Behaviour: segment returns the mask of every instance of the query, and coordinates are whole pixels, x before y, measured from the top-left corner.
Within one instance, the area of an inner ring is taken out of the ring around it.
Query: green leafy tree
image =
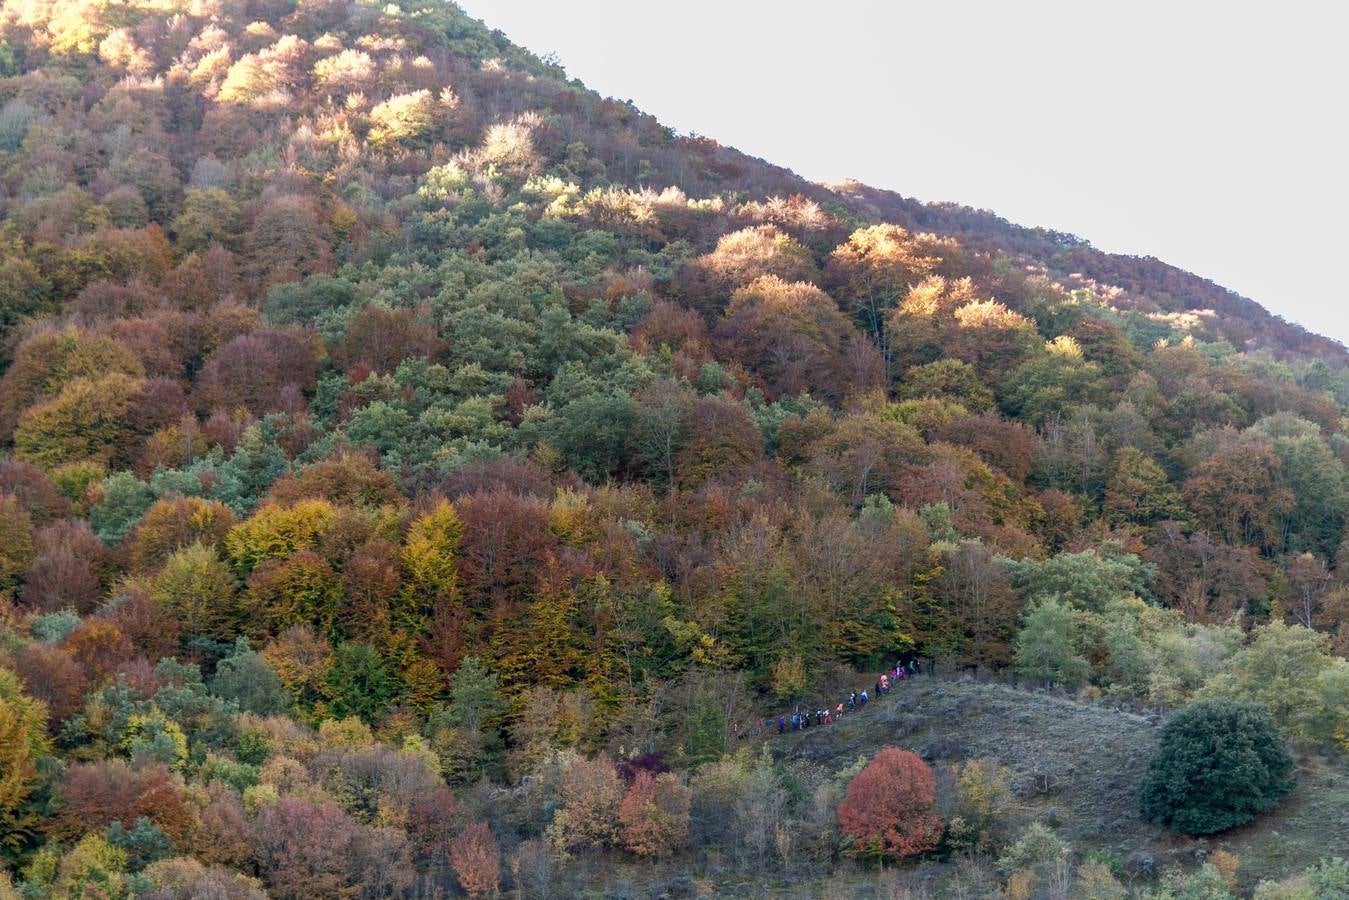
[[[1077,553],[1061,553],[1044,560],[1031,559],[1007,560],[1006,565],[1015,587],[1029,600],[1045,597],[1057,597],[1073,609],[1099,612],[1112,601],[1135,595],[1146,595],[1155,571],[1151,565],[1144,563],[1134,554],[1125,553],[1118,543],[1108,542],[1099,547]]]
[[[376,723],[388,708],[395,695],[395,681],[379,652],[370,645],[348,642],[336,647],[332,666],[328,672],[326,683],[330,700],[329,707],[333,715],[340,717],[357,716],[367,723]]]
[[[105,478],[99,486],[100,499],[89,511],[90,524],[99,538],[109,545],[118,544],[137,524],[154,503],[155,495],[150,486],[124,471]]]
[[[1276,722],[1291,735],[1299,739],[1328,743],[1349,733],[1349,663],[1331,653],[1328,636],[1299,625],[1288,625],[1276,620],[1258,628],[1253,640],[1234,656],[1227,671],[1215,675],[1203,688],[1203,695],[1259,703],[1267,707]]]
[[[262,656],[254,651],[245,637],[240,636],[236,641],[233,652],[220,661],[209,683],[210,692],[217,696],[237,703],[242,710],[265,716],[286,714],[292,706],[291,697],[280,678]]]
[[[507,711],[507,704],[496,675],[486,670],[476,656],[470,656],[465,658],[449,680],[448,702],[444,717],[449,724],[479,730],[497,719]]]
[[[1055,597],[1047,597],[1038,601],[1031,607],[1015,640],[1016,652],[1015,662],[1018,672],[1027,677],[1060,684],[1072,688],[1082,684],[1090,674],[1090,664],[1078,653],[1074,643],[1073,611]]]
[[[1217,700],[1197,702],[1175,714],[1163,728],[1159,748],[1150,760],[1139,791],[1140,810],[1146,819],[1167,824],[1179,832],[1194,835],[1217,833],[1241,825],[1275,805],[1296,786],[1295,763],[1275,722],[1264,705]]]

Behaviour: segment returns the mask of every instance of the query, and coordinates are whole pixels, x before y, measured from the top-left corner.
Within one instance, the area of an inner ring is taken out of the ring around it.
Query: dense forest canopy
[[[23,896],[374,896],[545,889],[568,858],[601,851],[636,860],[726,852],[735,866],[821,864],[843,856],[1008,853],[1005,872],[1038,885],[1047,830],[994,846],[998,767],[975,759],[959,774],[963,838],[931,808],[946,787],[914,756],[887,750],[858,771],[806,775],[737,748],[746,725],[910,659],[1169,710],[1199,698],[1261,703],[1296,746],[1349,749],[1348,359],[1342,347],[1275,318],[1249,301],[1156,261],[1107,255],[1070,236],[1018,228],[975,210],[921,204],[859,185],[820,186],[702,138],[680,137],[628,104],[601,98],[442,1],[379,4],[301,0],[3,0],[0,42],[0,853]],[[889,832],[873,794],[896,783],[920,832]]]

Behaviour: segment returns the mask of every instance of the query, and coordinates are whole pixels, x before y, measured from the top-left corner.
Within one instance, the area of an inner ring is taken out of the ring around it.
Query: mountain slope
[[[1349,373],[1341,350],[1162,263],[1102,255],[1073,238],[1016,228],[982,212],[915,203],[857,185],[819,186],[707,139],[680,137],[628,104],[602,99],[448,4],[301,0],[5,0],[0,7],[0,734],[0,864],[24,896],[279,896],[584,895],[623,877],[692,894],[730,883],[761,892],[856,878],[890,895],[909,877],[976,878],[986,894],[1045,895],[1090,882],[1115,897],[1124,861],[1100,856],[1150,746],[1156,723],[1058,699],[1047,706],[1083,726],[1069,818],[1036,801],[1018,818],[986,808],[1001,793],[998,733],[1049,753],[1044,701],[991,688],[931,690],[924,727],[962,709],[986,731],[966,739],[961,781],[900,754],[876,754],[904,774],[923,833],[887,845],[843,808],[862,753],[905,734],[837,728],[837,749],[789,737],[762,755],[737,738],[765,710],[806,705],[901,659],[984,678],[1058,684],[1065,693],[1172,710],[1201,698],[1265,704],[1319,791],[1349,742]],[[1254,873],[1331,883],[1339,863],[1301,872],[1335,842],[1285,852],[1267,817],[1249,824]],[[1173,874],[1147,872],[1130,887],[1141,898],[1207,890],[1231,859]],[[1323,828],[1322,800],[1303,791],[1286,806]],[[1129,847],[1158,832],[1130,818]]]

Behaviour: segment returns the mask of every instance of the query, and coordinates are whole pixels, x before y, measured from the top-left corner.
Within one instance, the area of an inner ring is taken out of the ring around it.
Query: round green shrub
[[[1188,835],[1212,834],[1238,826],[1276,805],[1296,784],[1293,759],[1278,728],[1265,705],[1222,700],[1200,701],[1176,713],[1163,728],[1159,748],[1150,761],[1139,791],[1140,810],[1145,819],[1169,824],[1175,830]]]

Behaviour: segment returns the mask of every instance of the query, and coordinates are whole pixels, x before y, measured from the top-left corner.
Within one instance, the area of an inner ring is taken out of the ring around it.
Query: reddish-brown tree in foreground
[[[468,826],[450,842],[450,861],[458,877],[461,887],[472,897],[493,896],[499,891],[500,855],[494,835],[486,822],[477,822]]]
[[[619,807],[619,817],[623,842],[630,851],[642,856],[657,856],[667,854],[681,847],[688,839],[691,792],[673,772],[655,775],[649,770],[643,769],[638,772]]]
[[[852,855],[866,857],[910,857],[933,850],[942,836],[944,825],[933,809],[935,798],[935,779],[932,771],[915,753],[889,747],[881,750],[849,784],[845,798],[837,811],[840,828],[848,841]]]

